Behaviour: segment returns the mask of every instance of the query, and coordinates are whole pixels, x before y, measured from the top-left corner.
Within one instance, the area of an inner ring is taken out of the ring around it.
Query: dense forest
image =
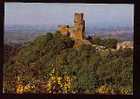
[[[98,38],[90,39],[91,45],[87,44],[83,44],[79,47],[75,47],[75,42],[72,38],[65,36],[61,35],[61,34],[57,32],[55,33],[47,33],[43,35],[37,37],[32,41],[28,42],[17,51],[13,54],[8,54],[12,56],[7,58],[4,65],[3,89],[4,93],[16,93],[20,94],[25,93],[57,93],[65,93],[63,94],[70,93],[99,94],[133,94],[133,49],[112,50],[110,49],[115,49],[117,41],[116,39],[103,39]],[[106,47],[106,49],[100,51],[96,50],[96,47],[92,46],[92,44],[100,45]]]

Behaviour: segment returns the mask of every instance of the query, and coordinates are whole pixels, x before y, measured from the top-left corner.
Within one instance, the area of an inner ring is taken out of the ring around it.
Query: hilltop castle
[[[66,36],[69,36],[75,39],[76,40],[84,40],[85,36],[85,25],[84,14],[82,13],[75,13],[74,16],[74,26],[70,27],[69,25],[59,25],[58,27],[58,31],[62,34]]]

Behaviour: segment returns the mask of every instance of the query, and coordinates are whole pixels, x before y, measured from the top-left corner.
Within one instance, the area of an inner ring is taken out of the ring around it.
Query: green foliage
[[[95,90],[101,86],[106,84],[120,90],[119,88],[129,89],[129,94],[133,93],[132,87],[133,83],[133,50],[130,49],[114,51],[109,50],[104,52],[97,52],[95,48],[96,47],[94,47],[90,45],[82,45],[78,48],[74,48],[74,42],[71,38],[62,35],[58,32],[55,33],[48,33],[44,35],[37,37],[34,41],[29,43],[22,48],[18,53],[15,58],[15,60],[13,64],[9,62],[5,64],[4,69],[4,88],[5,92],[15,93],[15,87],[17,80],[17,76],[21,78],[21,82],[23,82],[26,86],[30,81],[30,83],[34,82],[35,85],[38,86],[34,91],[37,93],[43,91],[43,89],[39,89],[42,82],[44,82],[48,80],[50,76],[49,75],[51,71],[55,68],[58,73],[60,74],[57,74],[63,78],[63,75],[69,75],[76,78],[73,83],[73,87],[76,92],[81,93],[96,93]],[[93,43],[97,44],[102,45],[106,44],[106,47],[110,48],[114,48],[117,41],[113,39],[111,39],[101,40],[100,38],[96,38],[94,42]]]
[[[117,51],[116,56],[121,57],[126,57],[133,56],[133,49],[132,49],[126,48],[128,49],[122,50],[121,49]]]
[[[109,38],[111,39],[105,39],[104,42],[104,46],[106,46],[108,48],[116,48],[117,42],[119,42],[115,39]]]
[[[108,48],[116,48],[117,43],[118,41],[117,40],[112,38],[106,39],[102,39],[98,37],[97,37],[92,40],[90,40],[92,44],[95,44],[107,47]]]
[[[103,40],[102,42],[101,38],[97,37],[95,38],[91,40],[90,40],[92,44],[102,45],[103,44]]]

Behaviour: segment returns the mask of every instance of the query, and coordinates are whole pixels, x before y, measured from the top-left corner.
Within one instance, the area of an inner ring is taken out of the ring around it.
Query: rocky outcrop
[[[129,48],[133,49],[133,42],[129,41],[123,41],[125,42],[118,43],[117,46],[117,50],[122,49]]]

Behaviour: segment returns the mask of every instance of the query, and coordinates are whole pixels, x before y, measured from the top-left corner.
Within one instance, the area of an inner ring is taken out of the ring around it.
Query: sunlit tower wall
[[[74,38],[77,39],[83,40],[85,37],[85,25],[84,14],[82,13],[75,13],[74,16],[74,27],[75,29]]]

